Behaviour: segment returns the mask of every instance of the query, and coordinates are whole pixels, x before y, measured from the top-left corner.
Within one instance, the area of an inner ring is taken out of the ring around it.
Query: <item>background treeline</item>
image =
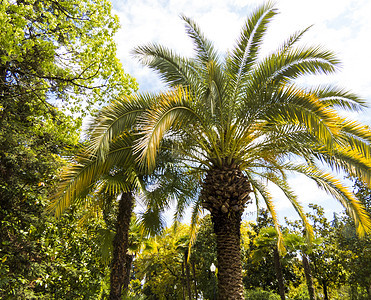
[[[331,221],[325,217],[323,208],[317,205],[310,205],[311,209],[307,215],[313,226],[316,238],[309,246],[298,221],[288,221],[282,228],[285,238],[286,253],[279,253],[280,271],[275,264],[275,253],[277,253],[277,235],[265,210],[261,210],[256,222],[243,222],[241,242],[243,261],[243,277],[246,294],[246,299],[280,299],[280,278],[277,273],[281,273],[285,299],[370,299],[371,261],[371,238],[358,239],[354,226],[346,215],[335,215]],[[141,251],[134,253],[135,257],[131,274],[131,293],[137,295],[145,295],[144,299],[213,299],[215,283],[210,267],[212,263],[216,264],[216,245],[210,217],[206,215],[201,222],[195,242],[188,257],[190,236],[188,225],[180,224],[171,227],[155,238],[143,241]],[[370,212],[370,191],[357,184],[358,193]],[[310,283],[314,292],[312,298],[308,292]],[[310,274],[306,274],[305,262],[309,265]],[[312,280],[307,280],[309,275]]]
[[[289,221],[281,228],[285,238],[286,253],[279,253],[280,271],[275,264],[275,255],[277,248],[277,236],[267,212],[261,209],[256,222],[243,222],[241,239],[244,285],[247,299],[280,299],[280,273],[286,299],[369,299],[371,274],[371,237],[361,239],[357,237],[353,223],[344,215],[334,215],[331,221],[325,217],[323,209],[316,205],[310,205],[311,209],[307,215],[315,230],[315,240],[309,246],[297,221]],[[78,223],[82,215],[77,209],[71,209],[59,220],[50,220],[35,209],[24,215],[23,223],[17,222],[7,226],[2,225],[2,229],[14,233],[13,240],[2,241],[2,256],[0,290],[2,299],[105,299],[109,292],[109,260],[113,234],[109,216],[93,218],[83,224]],[[217,292],[215,276],[210,270],[211,263],[217,263],[215,238],[209,214],[201,220],[193,246],[189,249],[190,235],[190,227],[186,224],[176,224],[154,237],[144,237],[134,215],[130,231],[130,253],[132,261],[128,299],[212,299]],[[370,190],[357,185],[358,193],[370,212]],[[312,282],[308,281],[304,260],[308,261]],[[308,293],[310,283],[314,291],[313,298]],[[115,208],[111,206],[109,214],[114,214]]]

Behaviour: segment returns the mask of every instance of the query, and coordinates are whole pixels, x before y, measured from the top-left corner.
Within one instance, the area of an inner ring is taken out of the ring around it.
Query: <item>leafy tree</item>
[[[117,17],[111,16],[111,5],[109,1],[102,1],[98,3],[94,1],[56,1],[52,0],[40,1],[36,0],[22,1],[16,1],[4,0],[0,5],[0,12],[1,26],[0,41],[2,45],[0,52],[0,93],[2,100],[1,105],[4,113],[9,115],[14,107],[25,108],[32,98],[35,113],[39,109],[54,111],[49,100],[53,100],[56,104],[68,107],[74,112],[85,112],[96,103],[102,103],[118,95],[129,94],[136,85],[133,79],[123,72],[122,66],[116,57],[116,47],[113,37],[119,26]]]
[[[46,198],[54,191],[58,178],[58,170],[64,163],[62,158],[76,151],[81,119],[72,117],[70,113],[80,113],[83,117],[95,104],[100,105],[103,98],[108,101],[118,95],[127,94],[137,88],[134,80],[123,72],[121,65],[115,56],[117,50],[112,37],[118,27],[117,18],[112,16],[109,2],[83,1],[58,1],[46,0],[12,1],[6,0],[0,2],[0,41],[2,46],[0,52],[0,211],[1,226],[0,235],[2,243],[0,252],[2,265],[1,297],[7,299],[25,299],[32,298],[38,286],[35,282],[42,264],[48,249],[41,244],[40,234],[48,231],[48,226],[58,226],[41,214],[46,204]],[[76,239],[82,238],[76,232]],[[37,297],[43,296],[41,291]]]
[[[154,238],[155,246],[152,251],[144,252],[136,259],[134,263],[139,279],[144,280],[144,284],[141,291],[146,295],[147,299],[186,299],[187,291],[187,285],[184,270],[184,250],[179,246],[179,242],[189,235],[189,226],[180,224],[175,227],[174,224],[171,228],[165,229],[163,233]]]
[[[266,291],[272,291],[279,294],[282,298],[290,284],[297,285],[298,280],[296,272],[296,261],[295,256],[288,247],[284,252],[278,250],[277,244],[278,236],[277,232],[273,226],[273,221],[266,209],[259,209],[256,223],[250,223],[248,228],[251,229],[246,232],[248,237],[248,243],[242,247],[244,277],[243,279],[246,290],[263,289]],[[278,276],[279,272],[282,275]]]
[[[216,264],[216,259],[217,255],[216,250],[216,237],[214,232],[212,223],[210,215],[206,215],[200,222],[197,231],[196,238],[192,247],[192,251],[190,259],[191,263],[193,263],[195,267],[195,276],[197,284],[197,288],[202,295],[204,299],[213,299],[214,291],[216,295],[218,293],[215,280],[214,276],[217,276],[211,273],[210,267],[212,263]]]
[[[339,248],[350,251],[351,255],[349,255],[345,261],[345,267],[349,275],[348,282],[350,284],[352,292],[352,297],[358,297],[359,293],[361,295],[366,291],[368,299],[371,298],[371,238],[369,234],[363,238],[358,238],[354,225],[348,217],[346,216],[338,219],[338,227],[337,231],[339,236],[337,240]],[[368,212],[371,214],[371,193],[370,189],[359,181],[355,181],[354,187],[355,189],[355,193],[358,198],[365,206]],[[362,288],[360,292],[356,291],[360,288]]]
[[[336,227],[328,221],[328,220],[324,215],[324,209],[317,205],[310,204],[309,206],[313,209],[314,213],[307,213],[308,218],[312,221],[315,235],[318,240],[317,242],[312,244],[312,249],[306,253],[313,277],[316,279],[321,286],[323,291],[324,299],[329,299],[330,289],[333,288],[338,287],[347,281],[346,262],[345,262],[349,257],[349,251],[340,247],[337,242],[337,238],[339,233]],[[289,223],[298,230],[300,226],[299,222]]]
[[[322,239],[322,243],[314,248],[309,257],[312,262],[313,268],[313,274],[314,276],[322,286],[325,300],[328,300],[328,289],[332,286],[338,286],[346,281],[347,275],[343,263],[346,256],[343,249],[339,248],[336,242],[336,230],[324,216],[324,209],[316,205],[311,205],[315,212],[315,213],[308,216],[313,220],[314,224],[313,226],[316,233]]]
[[[254,243],[257,248],[252,254],[255,261],[261,260],[264,255],[264,251],[265,252],[273,251],[273,256],[274,266],[277,280],[279,293],[281,300],[286,300],[285,293],[285,287],[284,280],[282,272],[282,264],[281,262],[282,258],[277,245],[278,234],[274,227],[268,227],[262,229],[259,233],[259,235],[254,239]]]
[[[314,286],[312,273],[309,255],[312,251],[312,248],[319,245],[321,243],[321,239],[316,239],[309,241],[305,238],[305,234],[291,233],[287,235],[285,240],[288,247],[295,251],[299,251],[302,258],[302,264],[310,300],[316,300],[316,295]]]
[[[212,43],[206,38],[193,20],[183,16],[187,31],[195,46],[195,58],[185,58],[162,46],[154,44],[137,47],[134,52],[141,62],[158,72],[165,83],[169,85],[170,91],[162,94],[153,108],[143,115],[139,127],[145,135],[138,142],[135,149],[139,153],[142,164],[150,169],[154,167],[158,150],[163,143],[170,140],[176,145],[171,149],[180,153],[188,167],[198,174],[202,182],[200,200],[202,206],[210,211],[217,240],[218,264],[218,290],[220,299],[243,299],[242,270],[240,248],[240,224],[245,205],[251,203],[250,191],[266,202],[278,230],[277,220],[271,196],[265,183],[270,182],[278,186],[286,195],[303,220],[310,237],[312,231],[300,204],[286,181],[286,173],[291,171],[303,174],[312,179],[344,205],[357,224],[357,231],[361,234],[370,231],[370,220],[361,204],[347,187],[331,173],[321,169],[323,163],[336,171],[340,170],[358,177],[365,181],[370,182],[370,129],[357,122],[346,118],[337,112],[343,110],[358,111],[365,103],[352,93],[333,86],[300,86],[295,80],[301,76],[334,73],[339,63],[334,54],[319,47],[294,47],[306,30],[295,33],[275,51],[261,59],[260,50],[269,22],[278,13],[271,4],[260,6],[247,20],[235,47],[225,55],[219,55]],[[279,232],[280,249],[282,240]]]

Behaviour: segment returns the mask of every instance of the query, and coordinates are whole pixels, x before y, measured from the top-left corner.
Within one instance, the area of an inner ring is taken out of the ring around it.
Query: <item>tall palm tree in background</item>
[[[200,198],[203,207],[210,211],[217,240],[218,266],[218,290],[220,299],[243,299],[242,269],[240,251],[240,223],[246,204],[252,203],[251,192],[255,193],[255,198],[264,200],[272,216],[279,235],[279,250],[283,247],[273,203],[267,184],[274,184],[284,192],[302,219],[309,237],[312,233],[299,202],[287,183],[287,173],[292,172],[303,174],[312,179],[322,188],[333,195],[346,209],[353,218],[360,234],[370,231],[370,220],[364,208],[347,187],[327,168],[357,177],[370,184],[371,155],[370,150],[371,135],[369,128],[340,114],[339,110],[359,111],[365,103],[352,93],[334,86],[300,86],[296,79],[305,75],[330,74],[336,70],[338,62],[334,54],[319,47],[295,47],[306,30],[293,34],[275,51],[261,59],[260,55],[261,45],[269,23],[278,11],[268,3],[260,7],[248,18],[234,48],[224,56],[218,54],[212,43],[202,33],[193,20],[183,16],[187,31],[195,46],[195,57],[185,58],[156,43],[135,48],[135,54],[142,63],[155,70],[169,87],[169,91],[160,95],[152,108],[142,115],[138,129],[142,131],[143,136],[135,142],[135,150],[142,164],[151,171],[156,164],[156,155],[163,144],[172,140],[171,152],[178,152],[189,169],[198,174],[202,180]]]
[[[49,207],[49,211],[54,211],[57,217],[61,215],[66,208],[73,204],[82,206],[91,214],[113,201],[117,200],[118,205],[112,251],[109,300],[116,300],[121,299],[122,291],[127,288],[129,281],[129,276],[132,257],[128,252],[129,242],[129,227],[135,201],[135,196],[142,196],[148,209],[142,215],[142,224],[147,233],[153,233],[161,229],[161,214],[170,204],[169,200],[177,198],[178,203],[175,218],[179,219],[192,196],[195,183],[179,168],[174,168],[176,161],[175,156],[166,150],[162,151],[152,174],[145,173],[136,162],[136,158],[132,151],[133,142],[139,136],[135,129],[135,124],[139,115],[154,104],[150,102],[155,98],[142,95],[138,96],[130,96],[119,99],[110,105],[102,109],[94,119],[87,131],[88,137],[79,155],[72,158],[73,162],[63,171],[62,178],[58,192]]]

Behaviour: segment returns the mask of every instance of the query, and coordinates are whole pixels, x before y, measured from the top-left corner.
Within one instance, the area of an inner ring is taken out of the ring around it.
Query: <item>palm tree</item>
[[[188,34],[195,44],[195,57],[185,58],[161,45],[153,44],[137,47],[134,52],[141,62],[155,70],[170,88],[168,92],[161,94],[153,107],[142,115],[139,127],[143,135],[134,145],[142,165],[151,170],[155,166],[156,156],[160,146],[167,141],[173,141],[172,151],[179,153],[190,170],[198,173],[202,181],[199,202],[210,211],[217,240],[218,266],[218,287],[220,299],[243,299],[242,270],[240,254],[240,229],[241,217],[246,205],[252,203],[251,192],[265,201],[279,233],[279,250],[283,247],[271,196],[267,188],[267,182],[277,185],[285,194],[303,220],[308,235],[312,235],[312,230],[295,195],[287,183],[287,172],[301,173],[312,179],[322,188],[333,195],[343,205],[355,221],[360,234],[370,231],[370,220],[363,207],[348,188],[330,171],[323,170],[323,165],[360,178],[370,183],[370,146],[371,136],[369,128],[340,114],[339,110],[359,111],[365,103],[352,93],[334,86],[300,86],[296,79],[305,75],[328,74],[335,72],[339,63],[334,54],[319,47],[299,47],[295,46],[307,29],[293,34],[275,51],[264,58],[260,56],[261,45],[269,23],[278,11],[269,3],[258,8],[247,20],[235,47],[225,55],[219,55],[212,42],[207,39],[193,20],[183,16]]]
[[[59,189],[48,209],[55,212],[58,218],[70,204],[85,205],[88,212],[94,212],[97,208],[117,199],[118,205],[111,263],[110,290],[109,299],[116,300],[121,299],[122,291],[126,289],[129,282],[127,267],[131,265],[131,257],[128,253],[130,222],[136,195],[140,192],[147,204],[147,210],[142,216],[143,227],[152,234],[161,228],[161,212],[169,206],[169,200],[178,198],[177,217],[180,217],[189,200],[192,196],[194,184],[182,170],[174,167],[176,160],[175,156],[165,149],[161,153],[156,167],[151,174],[146,173],[136,162],[135,156],[132,151],[132,145],[138,134],[134,129],[136,120],[141,113],[153,105],[151,102],[154,98],[143,95],[135,95],[122,98],[102,109],[94,119],[89,128],[87,140],[80,153],[73,158],[73,162],[63,171]],[[108,129],[115,129],[114,134],[107,135]],[[149,185],[151,190],[146,190]]]

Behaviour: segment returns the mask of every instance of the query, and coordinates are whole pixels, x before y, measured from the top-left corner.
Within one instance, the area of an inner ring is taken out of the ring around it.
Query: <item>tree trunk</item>
[[[316,300],[315,292],[314,287],[312,275],[310,266],[308,258],[306,254],[307,253],[302,252],[302,262],[304,270],[307,286],[310,299],[311,300]]]
[[[193,276],[194,284],[195,300],[197,300],[198,296],[197,291],[197,282],[196,277],[195,264],[193,260],[192,262],[192,268]]]
[[[211,215],[217,242],[218,278],[218,299],[223,300],[244,300],[244,294],[242,278],[242,266],[240,248],[240,232],[241,218],[246,203],[251,201],[249,194],[251,191],[251,187],[247,179],[243,174],[234,164],[219,168],[215,167],[209,170],[202,187],[201,196],[203,203],[203,207],[209,210]]]
[[[192,300],[192,293],[191,289],[190,274],[189,263],[187,261],[188,256],[188,252],[187,250],[184,259],[186,275],[186,281],[188,297],[189,300]]]
[[[277,248],[275,246],[274,251],[274,263],[276,271],[276,276],[278,283],[279,293],[281,300],[285,300],[285,296],[284,281],[282,273],[282,267],[280,259],[280,256]]]
[[[128,236],[133,206],[134,199],[132,193],[128,192],[129,193],[124,193],[120,196],[116,227],[116,234],[113,243],[113,255],[111,265],[111,269],[110,284],[111,282],[109,300],[120,300],[121,298],[122,290],[126,288],[125,284],[128,283],[128,272],[126,269],[127,258],[128,242]]]
[[[130,281],[131,272],[134,255],[127,254],[126,257],[125,267],[127,274],[125,278],[125,280],[123,284],[123,290],[126,290],[128,288]]]
[[[327,285],[325,281],[323,281],[322,284],[324,296],[324,300],[329,300],[328,295]]]
[[[243,293],[242,270],[240,247],[240,230],[241,216],[234,218],[228,218],[228,214],[221,213],[221,214],[212,216],[217,242],[218,280],[218,299],[222,300],[226,299],[235,300],[240,300],[244,299]]]

